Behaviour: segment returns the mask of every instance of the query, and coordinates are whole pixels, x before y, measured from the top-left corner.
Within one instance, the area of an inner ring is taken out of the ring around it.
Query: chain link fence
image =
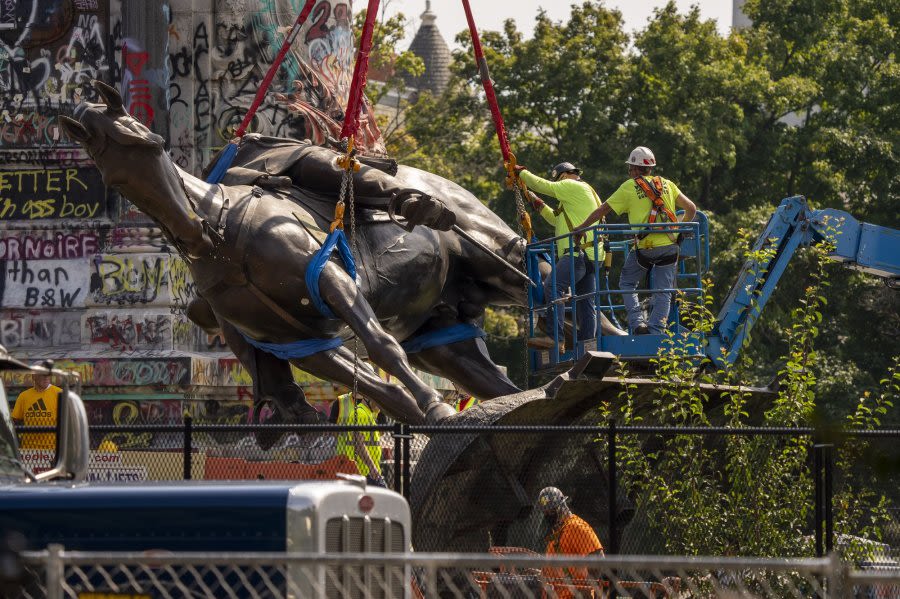
[[[543,486],[557,486],[569,497],[572,510],[592,526],[609,554],[715,554],[805,557],[837,551],[849,562],[863,567],[893,566],[900,562],[900,487],[895,483],[900,469],[900,430],[850,431],[832,434],[811,429],[576,426],[411,427],[399,424],[378,426],[196,425],[188,418],[182,426],[91,426],[90,480],[126,483],[139,480],[335,479],[337,472],[356,473],[362,466],[339,450],[339,438],[362,432],[378,432],[382,449],[379,467],[388,486],[412,500],[415,548],[427,551],[484,552],[499,545],[544,553],[549,529],[532,505]],[[38,470],[52,462],[53,450],[23,450],[23,461]],[[742,490],[740,478],[751,465],[755,482]],[[781,535],[777,553],[771,553],[772,535]],[[667,493],[655,493],[647,483],[651,479]],[[19,432],[46,432],[53,429],[21,428]]]
[[[20,584],[18,597],[55,599],[112,596],[168,598],[205,597],[285,598],[292,597],[364,598],[503,598],[636,597],[649,599],[668,598],[773,598],[848,597],[866,599],[897,597],[900,592],[900,569],[853,570],[834,555],[826,558],[796,559],[691,558],[636,556],[576,558],[486,554],[482,555],[426,554],[377,555],[373,554],[146,554],[68,552],[56,545],[46,551],[28,553],[23,557],[29,578]]]

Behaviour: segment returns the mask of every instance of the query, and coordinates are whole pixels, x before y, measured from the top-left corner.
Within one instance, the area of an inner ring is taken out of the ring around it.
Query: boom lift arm
[[[894,289],[900,286],[900,231],[866,223],[861,223],[848,213],[834,209],[810,210],[803,196],[795,196],[783,200],[754,244],[753,251],[758,252],[766,248],[775,249],[765,260],[748,260],[743,267],[718,316],[715,328],[708,337],[707,355],[718,365],[735,362],[743,342],[758,318],[797,249],[828,238],[832,239],[836,246],[829,257],[851,268],[884,278],[887,285]]]

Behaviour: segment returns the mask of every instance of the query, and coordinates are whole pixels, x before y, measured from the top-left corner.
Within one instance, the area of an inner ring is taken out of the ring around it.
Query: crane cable
[[[525,239],[530,243],[533,239],[533,230],[530,217],[525,208],[523,195],[528,189],[516,173],[517,164],[515,155],[511,151],[503,119],[499,107],[488,67],[470,6],[469,0],[462,0],[473,45],[476,63],[490,109],[502,155],[506,172],[506,187],[514,190],[517,214]]]
[[[207,178],[208,183],[217,183],[221,182],[236,156],[241,141],[252,121],[284,59],[300,32],[317,0],[306,0],[289,33],[285,38],[279,51],[262,81],[248,110],[231,140],[223,149],[218,158],[217,162],[213,165]]]
[[[381,0],[368,0],[366,19],[361,36],[353,73],[347,106],[340,136],[342,141],[347,143],[345,155],[338,159],[338,164],[344,172],[338,204],[336,205],[334,219],[331,225],[331,232],[343,228],[345,194],[349,202],[351,231],[350,236],[351,253],[358,254],[358,243],[356,233],[356,221],[353,182],[353,173],[361,168],[355,157],[356,153],[354,139],[359,127],[359,115],[364,99],[364,91],[366,86],[370,52],[372,44],[375,21]],[[354,335],[353,354],[353,385],[352,390],[354,402],[358,396],[359,362],[358,335]]]

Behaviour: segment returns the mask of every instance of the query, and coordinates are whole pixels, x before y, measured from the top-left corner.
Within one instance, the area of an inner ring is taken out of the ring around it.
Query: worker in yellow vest
[[[381,433],[377,431],[349,431],[339,433],[337,439],[337,451],[339,455],[344,455],[354,461],[360,474],[366,477],[368,483],[383,487],[387,487],[381,471],[382,450],[381,445]],[[375,426],[380,409],[377,404],[362,396],[355,400],[353,393],[346,393],[337,398],[338,410],[336,422],[343,425]]]
[[[636,236],[634,250],[629,253],[622,267],[620,281],[630,329],[634,335],[664,334],[667,326],[673,292],[663,291],[676,287],[680,237],[672,233],[653,233],[645,231]],[[694,220],[697,210],[696,205],[671,181],[659,176],[651,177],[651,169],[657,165],[654,154],[648,147],[638,146],[631,153],[627,161],[629,177],[606,201],[577,226],[576,230],[584,230],[610,213],[627,214],[631,225],[689,222]],[[651,297],[649,319],[645,317],[636,292],[648,271],[652,273],[650,288],[656,292]],[[685,211],[680,219],[675,213],[679,208]]]
[[[570,241],[566,236],[602,203],[592,187],[581,178],[582,171],[569,162],[562,162],[554,167],[550,174],[551,180],[543,179],[520,166],[517,170],[520,178],[531,190],[554,198],[559,202],[556,210],[551,209],[538,196],[529,196],[533,208],[550,224],[554,226],[554,235],[562,238],[557,241],[555,276],[548,276],[544,283],[544,302],[562,299],[567,288],[571,294],[582,297],[573,308],[573,320],[577,323],[578,339],[584,341],[595,338],[597,318],[593,295],[596,290],[595,265],[605,258],[602,240],[591,234],[583,244],[574,239]],[[563,306],[559,306],[556,316],[557,336],[560,354],[565,351],[564,318]],[[545,349],[553,347],[553,339],[548,336],[537,336],[527,340],[530,347]]]

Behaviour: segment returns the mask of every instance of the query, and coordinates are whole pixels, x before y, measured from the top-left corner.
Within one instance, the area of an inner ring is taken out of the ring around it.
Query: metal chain
[[[351,252],[354,256],[358,256],[358,246],[356,238],[356,228],[355,207],[353,183],[353,159],[350,157],[342,177],[339,198],[339,204],[342,205],[349,203],[350,213],[350,246]],[[358,343],[358,337],[354,332],[353,345],[353,374],[352,395],[355,401],[358,396],[358,362],[359,358]]]
[[[522,192],[518,185],[513,186],[515,198],[516,205],[517,215],[521,220],[522,215],[526,214],[526,210],[523,197]],[[526,240],[526,242],[530,242],[530,240]]]
[[[356,232],[355,203],[354,196],[352,170],[352,164],[350,170],[345,171],[344,183],[349,193],[350,227],[350,244],[351,252],[355,258],[359,256]],[[358,367],[359,355],[358,344],[359,342],[358,335],[354,334],[353,352],[354,356],[353,363],[353,392],[354,401],[358,396]]]
[[[524,346],[523,357],[523,362],[524,372],[526,379],[526,387],[528,382],[530,368],[528,343],[529,327],[527,308],[528,304],[528,295],[530,292],[530,284],[523,282],[526,313],[523,322],[523,342]],[[513,186],[517,212],[520,220],[525,211],[525,207],[522,192],[518,185]],[[523,265],[526,273],[528,273],[527,252],[523,252],[525,262]],[[526,246],[531,240],[525,239]],[[523,235],[528,234],[523,229]]]
[[[352,176],[349,172],[345,170],[342,178],[339,196],[339,203],[345,203],[345,198],[348,186],[348,184],[352,185]]]

